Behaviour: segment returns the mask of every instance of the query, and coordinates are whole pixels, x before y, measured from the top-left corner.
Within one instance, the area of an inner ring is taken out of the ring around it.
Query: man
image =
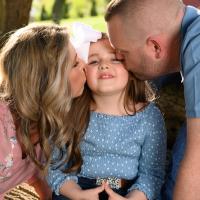
[[[178,174],[174,194],[174,200],[199,200],[200,182],[200,91],[199,87],[200,77],[200,13],[193,7],[187,7],[179,0],[112,0],[109,4],[106,12],[105,19],[107,23],[110,40],[113,45],[124,57],[128,70],[132,71],[138,79],[147,80],[171,73],[181,71],[184,79],[184,91],[186,107],[187,125],[187,140],[185,152]]]

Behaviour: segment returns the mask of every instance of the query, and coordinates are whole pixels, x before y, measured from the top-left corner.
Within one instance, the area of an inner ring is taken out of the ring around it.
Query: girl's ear
[[[147,38],[146,43],[147,51],[150,56],[154,59],[161,59],[164,55],[165,51],[164,46],[164,40],[162,36],[163,35],[154,35],[156,36],[151,36]]]

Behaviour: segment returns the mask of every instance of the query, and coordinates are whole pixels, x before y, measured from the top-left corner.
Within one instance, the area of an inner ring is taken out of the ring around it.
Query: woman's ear
[[[147,38],[146,42],[148,53],[153,59],[161,59],[163,56],[164,50],[163,46],[164,48],[162,41],[162,37],[159,35],[155,35],[157,36],[151,36]]]

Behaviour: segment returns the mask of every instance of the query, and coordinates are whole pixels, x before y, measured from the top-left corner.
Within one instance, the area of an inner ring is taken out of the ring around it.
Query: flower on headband
[[[88,56],[89,52],[90,42],[95,42],[102,37],[102,33],[85,24],[78,22],[76,22],[72,24],[72,34],[73,34],[70,40],[76,51],[79,57],[85,61],[87,64],[88,60]]]

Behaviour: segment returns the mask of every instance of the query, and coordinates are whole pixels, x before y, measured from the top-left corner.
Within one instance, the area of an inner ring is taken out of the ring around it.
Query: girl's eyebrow
[[[97,53],[92,53],[94,54],[90,54],[89,57],[98,56],[100,55]],[[107,53],[115,55],[117,53],[115,51],[111,51]]]
[[[98,56],[98,54],[96,53],[92,54],[90,54],[89,57]]]

